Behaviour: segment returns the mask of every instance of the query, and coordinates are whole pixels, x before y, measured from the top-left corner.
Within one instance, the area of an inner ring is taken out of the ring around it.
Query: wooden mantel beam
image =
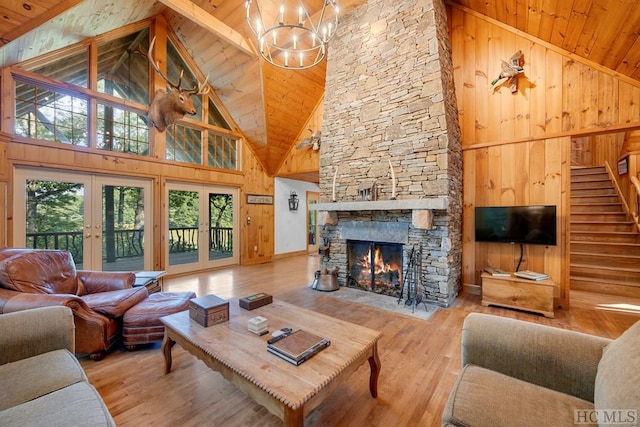
[[[256,52],[251,47],[245,40],[242,35],[192,2],[187,0],[157,0],[161,3],[190,20],[200,26],[212,32],[240,50],[251,56],[255,56]]]

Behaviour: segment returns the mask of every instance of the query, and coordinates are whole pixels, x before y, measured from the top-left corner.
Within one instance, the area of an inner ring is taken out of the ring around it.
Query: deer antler
[[[181,71],[179,80],[178,85],[173,84],[164,74],[159,67],[159,63],[154,60],[152,55],[153,47],[155,43],[155,36],[151,41],[147,55],[148,59],[156,73],[165,80],[165,82],[175,90],[180,90],[180,85],[184,70]]]
[[[206,78],[202,83],[198,82],[198,86],[193,88],[193,89],[186,91],[187,93],[192,94],[200,95],[204,95],[208,93],[210,89],[208,85],[207,86],[208,80],[208,74]]]
[[[155,36],[151,41],[147,55],[149,61],[152,65],[153,69],[162,77],[169,86],[175,90],[181,91],[180,87],[184,73],[184,68],[180,73],[179,79],[177,85],[172,83],[166,75],[161,71],[159,67],[159,63],[154,60],[152,55],[153,47],[155,43]],[[204,82],[198,82],[198,85],[188,90],[184,90],[183,92],[193,96],[193,94],[202,95],[209,93],[209,88],[207,84],[208,80],[208,75]]]

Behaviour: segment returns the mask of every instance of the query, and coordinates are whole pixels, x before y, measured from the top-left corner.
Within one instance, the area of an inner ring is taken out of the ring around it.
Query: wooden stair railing
[[[637,230],[640,231],[638,220],[637,216],[632,212],[630,208],[624,193],[623,193],[615,176],[612,169],[607,161],[605,161],[605,167],[612,183],[622,203],[624,211],[628,217],[634,221]],[[638,193],[638,188],[634,187],[636,192],[636,197]],[[637,205],[636,207],[636,213],[637,211]]]
[[[639,232],[640,232],[640,222],[639,218],[640,212],[640,182],[637,177],[631,175],[630,180],[632,184],[634,203],[634,208],[631,216],[633,219]]]

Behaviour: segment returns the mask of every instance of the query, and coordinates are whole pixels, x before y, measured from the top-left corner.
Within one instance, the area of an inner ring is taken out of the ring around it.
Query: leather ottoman
[[[151,294],[145,299],[130,309],[124,314],[123,321],[123,341],[127,350],[133,350],[137,345],[150,343],[163,340],[164,334],[164,325],[159,321],[160,317],[176,313],[181,311],[188,310],[190,300],[197,296],[193,291],[176,293],[160,292]]]

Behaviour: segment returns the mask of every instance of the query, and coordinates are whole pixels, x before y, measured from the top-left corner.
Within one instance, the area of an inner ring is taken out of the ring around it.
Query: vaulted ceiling
[[[0,3],[0,67],[35,57],[161,13],[186,47],[203,74],[207,74],[215,91],[269,174],[275,175],[288,150],[309,134],[304,126],[324,93],[325,63],[307,70],[282,70],[259,60],[251,34],[245,22],[244,0],[115,0],[25,0]],[[448,2],[466,8],[472,13],[484,15],[524,33],[529,34],[625,76],[640,81],[640,9],[634,0],[457,0]],[[341,13],[346,14],[367,0],[338,0]],[[276,7],[278,0],[264,0],[263,8]],[[312,3],[321,0],[307,0]]]

